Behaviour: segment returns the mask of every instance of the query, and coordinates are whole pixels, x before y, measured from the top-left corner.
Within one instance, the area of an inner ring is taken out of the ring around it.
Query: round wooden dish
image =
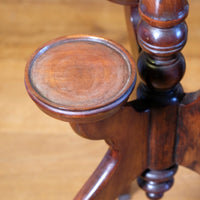
[[[98,37],[83,35],[79,36],[71,36],[59,38],[49,42],[35,52],[27,64],[25,72],[25,85],[30,96],[43,111],[51,116],[65,121],[74,122],[87,122],[93,120],[99,120],[111,115],[114,114],[127,99],[131,93],[134,87],[136,74],[135,69],[135,65],[127,51],[120,46],[110,41]]]

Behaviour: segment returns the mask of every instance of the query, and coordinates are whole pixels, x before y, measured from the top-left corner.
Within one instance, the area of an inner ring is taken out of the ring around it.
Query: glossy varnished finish
[[[155,1],[141,1],[140,6],[140,12],[142,20],[138,27],[138,39],[139,43],[143,50],[143,52],[140,56],[138,63],[139,74],[144,81],[150,89],[155,90],[164,91],[169,90],[178,84],[182,78],[184,74],[185,70],[185,60],[180,52],[183,48],[186,42],[187,38],[187,27],[184,20],[187,15],[187,10],[183,9],[188,6],[185,1],[161,1],[163,2]],[[170,17],[162,16],[163,13],[167,13]],[[178,9],[179,10],[175,12],[171,7]],[[146,12],[142,12],[143,8],[147,8]],[[150,23],[154,21],[156,18],[156,23]],[[178,14],[179,11],[182,15]],[[150,7],[150,2],[152,4]],[[175,24],[174,19],[176,22]]]
[[[163,58],[163,60],[158,60],[144,52],[142,52],[139,57],[138,64],[138,74],[139,72],[141,78],[146,84],[150,90],[155,90],[159,92],[163,91],[164,92],[168,91],[177,85],[182,78],[185,72],[185,62],[184,58],[181,53],[177,54],[173,57],[167,58]]]
[[[138,61],[138,71],[144,83],[139,86],[138,90],[139,98],[143,99],[149,104],[151,112],[149,138],[149,153],[148,157],[149,161],[149,167],[150,171],[145,171],[138,180],[140,187],[144,189],[150,199],[156,200],[161,198],[165,192],[172,186],[174,173],[171,174],[171,178],[167,179],[162,178],[167,171],[171,172],[170,168],[176,164],[176,154],[178,138],[177,127],[181,126],[178,124],[179,112],[179,105],[184,95],[183,91],[178,84],[182,78],[185,72],[185,61],[183,56],[180,52],[183,48],[187,40],[187,26],[184,21],[188,13],[188,2],[183,0],[167,1],[153,1],[141,0],[139,6],[139,11],[142,19],[139,25],[138,24],[137,35],[138,41],[143,51],[140,55]],[[150,174],[155,174],[156,180],[152,177],[146,178]]]
[[[48,114],[56,118],[66,121],[85,121],[102,119],[110,115],[119,110],[119,106],[123,104],[131,93],[135,84],[135,67],[131,57],[123,48],[110,41],[100,38],[89,36],[72,36],[56,39],[46,44],[36,51],[27,65],[25,73],[25,81],[27,90],[32,99],[36,102],[39,107]]]
[[[108,200],[112,200],[116,199],[119,195],[129,193],[131,184],[133,180],[137,178],[147,167],[147,159],[148,143],[147,138],[149,119],[149,112],[139,112],[134,108],[137,105],[133,102],[127,105],[123,108],[117,113],[113,116],[105,120],[94,123],[84,124],[71,124],[74,130],[81,136],[86,138],[95,140],[104,139],[110,147],[109,150],[101,163],[93,174],[80,191],[75,198],[75,200],[90,200],[101,200],[103,199]]]
[[[0,4],[1,28],[1,38],[3,38],[0,43],[1,55],[0,61],[1,65],[1,70],[0,77],[1,81],[0,92],[1,100],[0,106],[1,110],[0,131],[0,155],[1,159],[0,164],[1,171],[0,192],[2,200],[20,200],[24,199],[33,200],[53,200],[57,199],[62,200],[71,200],[82,185],[96,167],[107,148],[104,141],[91,141],[78,136],[73,132],[68,124],[49,117],[45,115],[35,106],[26,93],[23,83],[24,66],[27,59],[36,48],[46,41],[64,35],[83,33],[90,33],[110,38],[122,44],[129,49],[128,39],[126,31],[122,6],[111,3],[107,1],[91,0],[65,1],[61,0],[25,1],[27,0],[2,0]],[[189,32],[189,40],[184,52],[188,66],[186,74],[182,82],[186,92],[194,91],[200,88],[199,77],[199,45],[200,37],[199,30],[200,4],[199,0],[192,0],[190,3],[190,12],[188,20]],[[164,200],[200,200],[200,193],[199,189],[200,181],[199,175],[181,166],[175,176],[175,183],[172,189],[165,194]],[[130,200],[147,200],[143,193],[133,181]],[[191,153],[188,153],[187,162],[192,162],[192,158]],[[187,140],[192,131],[188,135],[185,140],[186,145],[188,145]],[[196,161],[199,154],[195,154]],[[178,149],[183,149],[181,144]],[[199,140],[193,139],[196,143]],[[188,105],[188,102],[183,105]]]
[[[138,29],[138,39],[141,45],[145,51],[146,52],[151,55],[158,56],[162,56],[166,57],[178,52],[181,51],[185,44],[187,39],[187,26],[185,22],[183,22],[175,26],[171,26],[170,28],[160,28],[157,26],[153,26],[145,22],[148,22],[146,21],[142,21],[139,26]]]
[[[161,199],[163,196],[164,192],[168,191],[173,185],[174,181],[174,176],[177,171],[177,165],[173,165],[173,166],[164,170],[151,170],[147,169],[138,179],[138,182],[139,186],[145,190],[149,199]]]
[[[62,39],[56,40],[47,44],[44,51],[40,50],[42,56],[36,53],[28,64],[25,81],[29,94],[42,110],[53,117],[70,122],[72,127],[79,135],[88,139],[96,140],[103,139],[109,146],[109,150],[96,170],[74,199],[79,200],[113,200],[123,194],[128,193],[132,181],[138,177],[138,185],[145,190],[148,197],[153,200],[160,199],[166,191],[172,187],[175,174],[177,170],[177,164],[181,164],[199,172],[199,143],[194,139],[199,135],[198,125],[192,121],[199,118],[199,112],[194,112],[199,109],[198,93],[191,95],[185,95],[179,83],[185,73],[185,60],[180,52],[186,43],[187,37],[187,27],[184,21],[188,13],[188,1],[140,1],[139,8],[142,21],[138,24],[139,18],[135,21],[131,18],[136,14],[138,1],[119,1],[114,2],[126,5],[126,16],[131,38],[135,38],[134,33],[137,29],[137,39],[143,51],[140,55],[138,63],[139,73],[143,81],[138,88],[138,99],[128,103],[126,101],[135,84],[135,76],[134,65],[126,51],[115,45],[114,52],[110,53],[110,41],[99,38],[92,41],[88,35],[86,40],[80,42],[84,37],[79,38],[78,48],[76,48],[77,37],[70,45]],[[91,104],[85,89],[92,85],[90,77],[97,73],[94,81],[107,83],[104,89],[99,83],[97,89],[89,92],[94,93],[98,96],[94,96]],[[68,96],[71,92],[67,91],[64,83],[68,81],[68,77],[72,77],[69,82],[77,93],[72,98]],[[114,77],[112,73],[115,68],[119,74],[119,87],[112,87]],[[107,76],[101,77],[102,73],[98,72],[103,61],[106,61]],[[124,70],[122,74],[119,68],[115,67],[109,71],[113,63],[113,59],[121,66],[133,70]],[[65,56],[62,64],[62,53],[70,52],[75,48],[70,57],[70,62],[66,62]],[[190,142],[185,142],[190,128],[197,136],[189,135]],[[84,62],[84,71],[82,67],[72,71],[68,66],[79,66]],[[59,67],[53,71],[54,62],[47,60],[55,56],[55,62]],[[78,55],[83,55],[88,55],[77,65]],[[49,66],[50,63],[50,69],[40,72],[40,66]],[[98,65],[98,69],[93,74],[90,66]],[[98,54],[99,50],[102,54],[102,60],[92,56]],[[189,116],[192,120],[187,124],[186,112],[191,112]],[[55,79],[57,73],[64,75],[59,81]],[[117,49],[121,52],[119,57],[115,55]],[[130,84],[124,89],[124,80]],[[77,84],[78,79],[82,78],[84,74],[84,79]],[[59,92],[64,88],[64,97]],[[90,45],[91,41],[95,46],[94,50]],[[83,99],[78,97],[84,91]],[[128,62],[123,62],[125,57],[128,58]],[[66,77],[66,71],[71,73]],[[82,46],[86,48],[81,52]],[[107,90],[110,85],[112,90]],[[65,66],[65,62],[70,65]],[[76,76],[80,78],[74,80]],[[70,98],[74,101],[69,102]],[[103,103],[101,100],[103,95]]]
[[[176,133],[177,123],[176,125],[177,117],[177,105],[173,105],[175,106],[167,106],[164,108],[155,108],[151,110],[150,123],[150,128],[148,136],[149,136],[149,147],[148,151],[149,155],[149,166],[148,164],[149,169],[156,170],[161,170],[169,168],[173,165],[175,164],[174,156],[175,152],[176,138]],[[162,129],[159,128],[162,127]]]
[[[134,57],[135,61],[136,61],[138,57],[138,53],[140,50],[140,49],[137,38],[137,26],[141,18],[140,17],[138,7],[139,9],[139,0],[109,0],[109,1],[123,5],[124,5],[125,15],[128,32],[129,38],[129,42],[131,47],[132,53]]]
[[[137,34],[137,28],[138,24],[140,21],[141,20],[138,9],[139,5],[139,1],[135,1],[135,4],[131,5],[128,5],[124,7],[125,13],[126,22],[129,36],[129,40],[131,47],[133,56],[136,61],[138,57],[138,52],[140,52],[140,48],[138,43]]]
[[[166,1],[154,0],[141,0],[140,3],[139,10],[142,18],[146,21],[153,26],[164,28],[169,27],[171,27],[181,23],[187,17],[189,8],[187,0],[170,0]]]
[[[46,44],[33,55],[27,65],[25,73],[25,82],[28,93],[38,106],[42,110],[49,115],[62,120],[71,122],[73,129],[80,135],[89,139],[103,139],[110,145],[110,149],[97,169],[75,198],[76,200],[81,199],[90,200],[105,199],[109,200],[114,199],[120,195],[129,192],[131,183],[147,166],[147,141],[144,140],[148,125],[144,126],[148,121],[148,113],[141,114],[136,111],[129,105],[117,112],[123,104],[125,104],[135,84],[135,66],[129,54],[121,47],[105,39],[89,36],[73,36],[56,39]],[[136,151],[137,145],[133,143],[127,146],[123,146],[128,142],[133,130],[127,124],[127,120],[131,123],[133,127],[139,126],[140,134],[134,138],[140,144],[140,151]],[[118,184],[119,180],[127,184]],[[113,118],[109,116],[115,114]],[[126,169],[128,165],[130,169]],[[109,119],[101,120],[110,117]]]
[[[180,52],[187,40],[187,27],[183,21],[187,15],[185,8],[187,6],[187,2],[183,1],[145,1],[146,0],[140,2],[140,12],[142,20],[138,26],[138,31],[137,31],[139,43],[143,51],[138,60],[138,71],[146,87],[142,85],[138,87],[141,91],[139,98],[145,99],[152,102],[149,102],[152,115],[151,122],[151,129],[149,141],[150,151],[150,168],[159,170],[167,168],[175,164],[174,156],[176,143],[176,134],[178,111],[178,105],[183,95],[184,95],[182,90],[178,89],[178,94],[174,89],[182,78],[185,71],[185,62],[184,58]],[[170,101],[166,101],[166,99],[171,99]],[[165,101],[167,105],[163,105]]]

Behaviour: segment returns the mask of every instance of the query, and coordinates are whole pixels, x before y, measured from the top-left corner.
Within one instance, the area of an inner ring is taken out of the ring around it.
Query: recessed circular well
[[[109,42],[99,38],[89,37],[72,38],[60,39],[45,46],[38,51],[32,59],[29,69],[29,78],[31,84],[38,96],[51,104],[53,104],[58,107],[70,110],[89,110],[101,107],[109,104],[115,101],[119,98],[130,88],[135,76],[135,70],[134,73],[128,58],[120,51],[122,50]]]

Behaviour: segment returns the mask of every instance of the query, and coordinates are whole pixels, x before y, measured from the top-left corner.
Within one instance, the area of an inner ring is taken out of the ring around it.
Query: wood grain
[[[25,91],[23,80],[25,63],[34,50],[43,43],[49,40],[65,35],[76,34],[80,33],[98,35],[112,39],[123,45],[130,50],[126,29],[123,8],[107,1],[91,0],[84,0],[76,1],[68,0],[64,1],[58,0],[45,1],[21,0],[2,0],[0,3],[0,17],[1,21],[0,34],[0,67],[1,71],[0,76],[0,108],[1,112],[0,127],[0,173],[1,177],[0,182],[0,194],[2,200],[42,200],[46,199],[51,200],[60,200],[73,199],[77,192],[93,171],[105,153],[107,148],[103,141],[92,141],[86,140],[74,134],[68,124],[51,118],[43,114],[31,101]],[[184,50],[184,54],[187,62],[187,70],[182,82],[187,92],[198,90],[200,88],[199,75],[200,71],[199,67],[200,59],[199,53],[200,39],[199,23],[200,17],[200,4],[199,0],[192,0],[190,3],[190,13],[187,20],[189,28],[189,36],[187,45]],[[164,200],[199,200],[200,196],[199,188],[200,182],[199,176],[189,170],[181,168],[175,177],[175,186],[165,195]],[[147,200],[143,191],[139,190],[134,182],[132,188],[133,195],[131,200],[142,199]]]
[[[136,79],[136,65],[128,52],[121,46],[111,41],[100,37],[85,35],[74,35],[72,36],[62,37],[46,43],[33,54],[26,66],[25,73],[25,85],[29,95],[42,111],[57,119],[69,122],[86,122],[95,120],[96,121],[109,117],[119,110],[122,105],[126,103],[135,85]]]

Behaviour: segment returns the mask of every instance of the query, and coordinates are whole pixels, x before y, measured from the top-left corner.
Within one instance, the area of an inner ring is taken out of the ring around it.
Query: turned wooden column
[[[153,0],[141,0],[139,6],[139,12],[141,17],[141,21],[137,30],[137,38],[142,50],[138,60],[138,71],[144,83],[141,83],[138,89],[138,98],[144,100],[151,109],[149,137],[148,164],[148,170],[144,172],[138,180],[139,185],[146,191],[147,195],[150,199],[160,199],[165,191],[166,191],[173,185],[173,176],[176,172],[177,168],[175,157],[176,153],[177,131],[178,106],[184,95],[183,91],[179,83],[183,76],[185,71],[185,61],[183,56],[180,52],[186,43],[187,37],[187,26],[184,20],[188,13],[188,4],[186,0],[169,0],[165,1]]]

